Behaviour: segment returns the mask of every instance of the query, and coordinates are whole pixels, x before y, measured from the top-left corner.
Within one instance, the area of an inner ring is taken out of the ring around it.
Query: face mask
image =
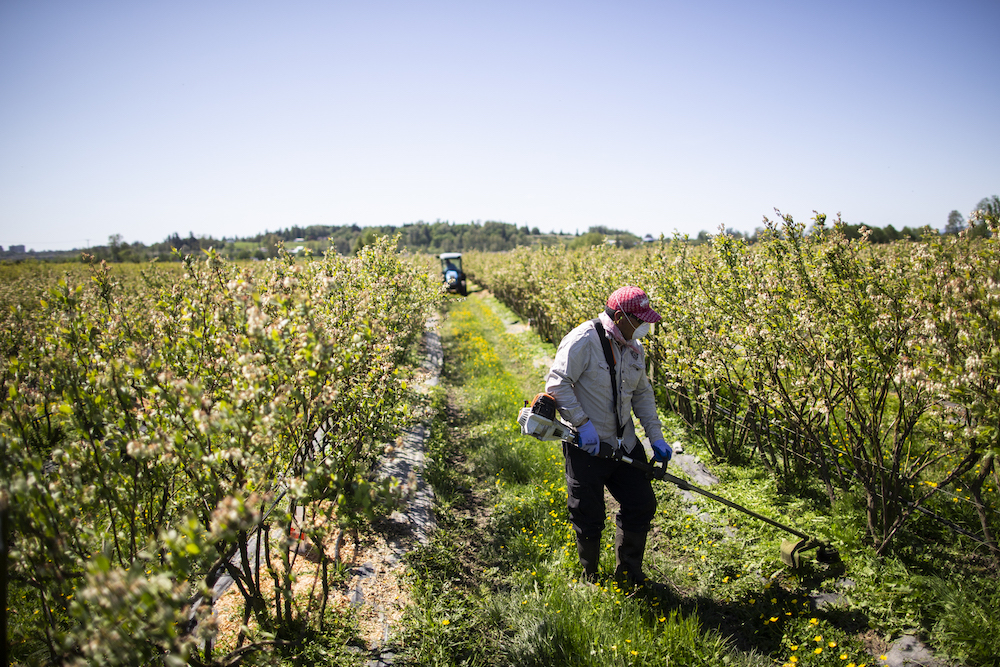
[[[651,327],[650,323],[644,322],[635,329],[632,338],[634,340],[639,340],[646,336],[649,332]]]

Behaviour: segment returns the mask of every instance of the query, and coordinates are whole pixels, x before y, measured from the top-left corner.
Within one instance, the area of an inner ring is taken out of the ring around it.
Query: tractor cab
[[[441,264],[442,279],[443,285],[448,292],[458,293],[463,296],[467,296],[466,277],[462,267],[462,257],[461,253],[441,253],[439,257]]]

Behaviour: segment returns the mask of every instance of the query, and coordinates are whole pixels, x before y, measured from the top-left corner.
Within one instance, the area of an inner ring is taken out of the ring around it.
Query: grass
[[[712,501],[697,499],[694,508],[667,484],[654,484],[659,505],[646,556],[648,571],[669,588],[663,599],[645,599],[617,589],[611,579],[614,563],[609,518],[597,587],[579,584],[574,540],[565,507],[565,488],[560,447],[521,436],[515,420],[523,401],[541,389],[546,368],[535,367],[532,360],[555,352],[530,333],[507,334],[504,326],[517,318],[490,297],[476,294],[451,301],[444,329],[446,381],[434,396],[437,417],[430,446],[430,478],[437,494],[439,530],[433,543],[409,558],[414,605],[398,640],[397,665],[786,665],[853,667],[881,665],[890,639],[905,631],[928,636],[936,648],[969,665],[994,665],[1000,628],[993,612],[999,602],[994,572],[983,558],[966,554],[937,525],[915,521],[916,533],[901,541],[901,554],[879,559],[866,547],[858,497],[847,495],[830,509],[822,492],[787,494],[759,467],[710,463],[721,482],[714,491],[765,515],[830,541],[840,549],[844,562],[832,567],[809,560],[799,572],[790,572],[778,559],[782,532]],[[678,419],[663,415],[667,438],[684,440],[686,450],[708,460],[708,453],[688,437]],[[842,594],[839,602],[818,608],[813,596],[821,592]]]
[[[705,626],[694,606],[683,607],[675,597],[648,600],[618,589],[609,578],[615,561],[609,540],[602,556],[602,581],[597,587],[579,583],[574,538],[567,514],[561,452],[557,443],[544,443],[520,436],[515,417],[524,400],[540,389],[545,370],[532,365],[535,355],[555,352],[533,341],[529,334],[507,335],[496,304],[477,296],[453,303],[445,327],[446,388],[434,395],[439,420],[432,429],[428,475],[438,497],[439,530],[433,543],[409,557],[412,598],[417,601],[407,618],[396,661],[401,664],[442,665],[564,665],[773,664],[754,651],[737,649],[734,640],[721,630]]]

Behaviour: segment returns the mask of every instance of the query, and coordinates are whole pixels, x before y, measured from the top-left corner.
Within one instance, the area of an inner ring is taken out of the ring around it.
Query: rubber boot
[[[647,578],[642,569],[642,564],[646,543],[646,533],[639,533],[631,532],[618,528],[616,532],[615,543],[616,561],[615,580],[621,588],[631,588],[645,585]]]
[[[582,538],[577,535],[577,545],[580,562],[583,569],[582,580],[593,583],[597,580],[600,551],[601,544],[600,537],[592,538]]]

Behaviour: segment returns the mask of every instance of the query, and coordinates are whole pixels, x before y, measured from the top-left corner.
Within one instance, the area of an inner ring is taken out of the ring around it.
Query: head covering
[[[636,317],[645,322],[658,323],[662,317],[650,307],[648,295],[640,288],[635,286],[626,286],[618,289],[609,296],[606,305],[609,310],[620,310]]]

